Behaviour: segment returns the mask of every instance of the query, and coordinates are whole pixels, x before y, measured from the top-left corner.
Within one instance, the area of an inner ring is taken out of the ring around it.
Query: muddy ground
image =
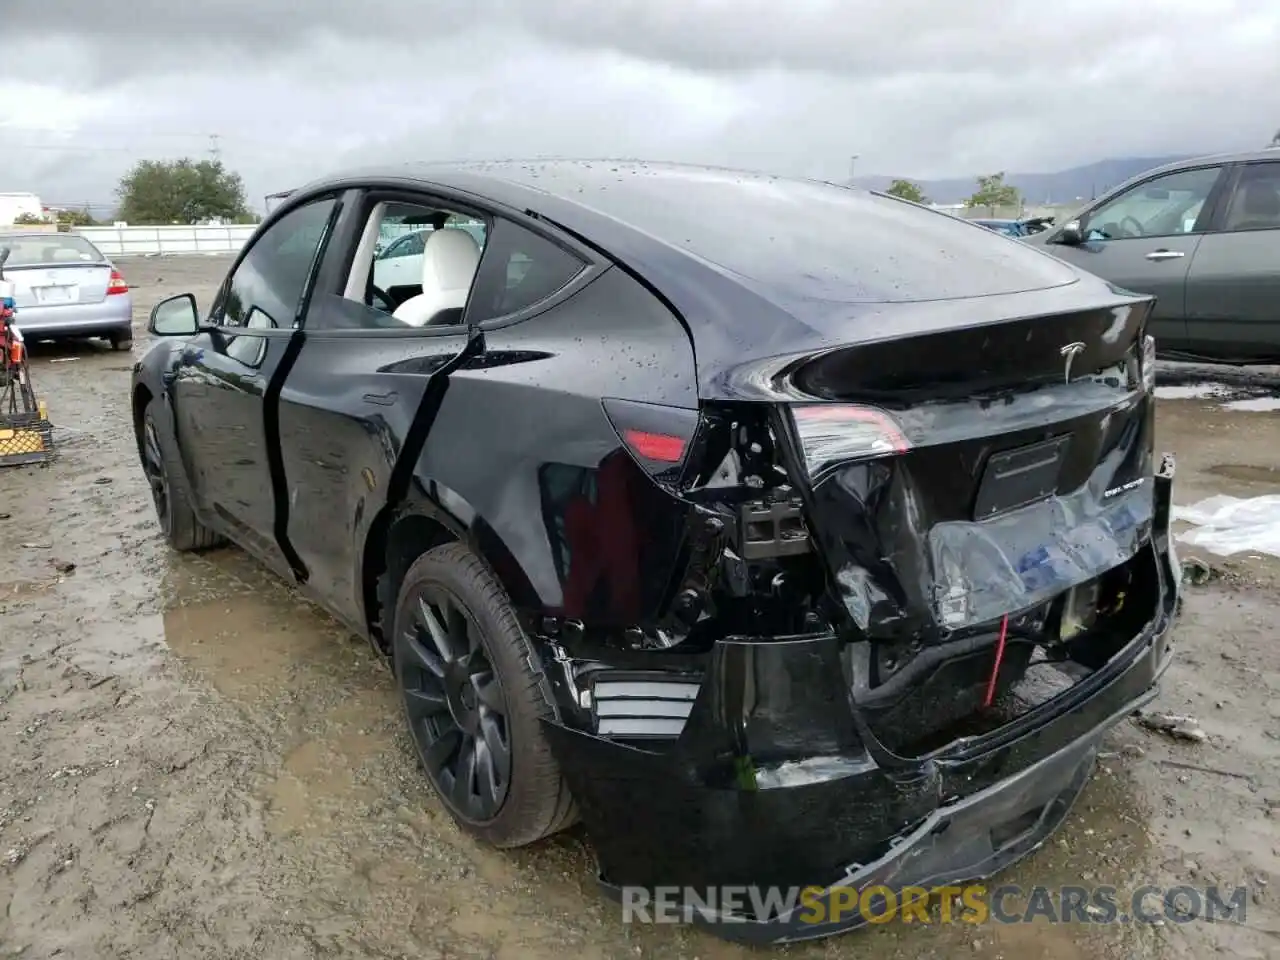
[[[479,846],[456,830],[416,769],[387,673],[362,645],[233,548],[198,557],[176,556],[161,543],[136,459],[128,414],[129,356],[87,343],[37,347],[33,372],[60,431],[61,458],[50,467],[0,470],[0,946],[0,954],[35,958],[530,958],[731,958],[757,954],[681,927],[628,927],[594,888],[591,853],[577,830],[523,852],[501,853]],[[1135,957],[1280,957],[1280,702],[1279,561],[1247,556],[1215,562],[1221,575],[1189,590],[1178,637],[1182,649],[1155,707],[1200,718],[1208,743],[1182,743],[1127,723],[1112,736],[1107,757],[1059,838],[1000,879],[1021,884],[1245,884],[1251,893],[1244,926],[1195,920],[1152,927],[1084,925],[880,927],[784,951],[794,957],[1130,958]],[[1161,444],[1179,455],[1179,503],[1215,493],[1275,493],[1280,456],[1280,414],[1225,410],[1218,399],[1162,401]],[[206,305],[226,263],[221,257],[126,261],[134,289],[140,354],[147,311],[161,297],[192,289]]]

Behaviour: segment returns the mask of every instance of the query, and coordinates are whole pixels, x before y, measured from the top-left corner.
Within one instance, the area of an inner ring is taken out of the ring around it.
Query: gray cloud
[[[255,196],[338,166],[372,159],[555,155],[642,156],[735,164],[817,176],[842,177],[855,153],[860,171],[913,176],[962,175],[997,169],[1054,169],[1102,157],[1226,149],[1262,143],[1280,123],[1280,8],[1241,0],[1062,0],[972,0],[964,4],[901,0],[891,4],[829,0],[593,0],[364,0],[359,4],[283,2],[279,0],[132,1],[125,9],[66,0],[6,0],[2,17],[6,47],[24,55],[0,60],[0,136],[17,145],[9,172],[44,190],[104,197],[128,163],[140,156],[201,155],[216,132],[225,161],[243,172]]]

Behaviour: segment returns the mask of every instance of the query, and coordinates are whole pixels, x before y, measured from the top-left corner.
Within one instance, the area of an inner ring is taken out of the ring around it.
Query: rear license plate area
[[[983,520],[1045,498],[1056,492],[1070,437],[1065,436],[995,454],[988,459],[979,488],[974,509],[974,520]]]
[[[75,287],[66,285],[34,287],[37,302],[41,305],[52,304],[60,304],[72,302],[75,298]]]

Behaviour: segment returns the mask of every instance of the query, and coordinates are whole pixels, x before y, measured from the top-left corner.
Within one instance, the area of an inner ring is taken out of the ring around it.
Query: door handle
[[[1181,258],[1185,256],[1185,252],[1165,249],[1161,249],[1150,252],[1146,255],[1146,259],[1153,261],[1162,261],[1172,259]]]

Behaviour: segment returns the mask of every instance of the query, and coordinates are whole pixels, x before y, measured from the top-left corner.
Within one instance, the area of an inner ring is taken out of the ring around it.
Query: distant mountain
[[[1019,189],[1028,204],[1068,204],[1079,199],[1087,200],[1103,193],[1108,189],[1150,169],[1186,158],[1181,156],[1113,158],[1053,173],[1007,173],[1005,182]],[[972,195],[976,188],[977,174],[969,178],[915,181],[931,202],[942,204],[960,203]],[[867,189],[884,190],[897,178],[888,176],[855,177],[854,184]]]

